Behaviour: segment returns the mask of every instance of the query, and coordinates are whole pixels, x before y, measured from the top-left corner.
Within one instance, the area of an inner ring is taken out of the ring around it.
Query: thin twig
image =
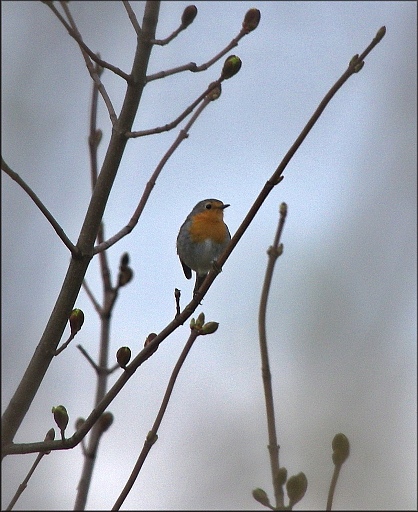
[[[168,131],[174,128],[191,113],[204,98],[208,96],[211,91],[220,86],[221,79],[218,79],[210,84],[206,90],[188,107],[173,121],[161,127],[157,127],[152,129],[138,131],[132,132],[127,132],[126,135],[128,137],[135,138],[163,132]]]
[[[136,225],[144,209],[152,190],[155,185],[157,179],[166,163],[183,140],[188,137],[188,132],[197,119],[203,111],[212,100],[206,97],[203,101],[190,120],[180,132],[176,139],[161,160],[146,185],[143,194],[133,215],[128,224],[117,233],[107,240],[94,247],[93,254],[96,254],[104,251],[113,245],[132,231]]]
[[[279,244],[287,213],[287,207],[286,203],[282,203],[280,207],[280,217],[273,245],[268,250],[268,261],[261,295],[259,311],[259,338],[261,361],[262,376],[264,388],[269,443],[268,446],[269,452],[273,486],[275,495],[276,508],[278,509],[284,505],[283,492],[283,487],[278,483],[277,478],[279,467],[279,446],[277,440],[274,405],[271,376],[268,353],[266,329],[266,315],[268,296],[271,284],[275,262],[282,252],[283,248],[282,244]]]
[[[14,496],[9,504],[6,509],[8,511],[12,510],[14,506],[26,488],[29,481],[39,463],[44,456],[49,454],[51,452],[40,452],[37,456],[34,462],[27,475],[23,481],[19,486]],[[45,440],[53,440],[55,436],[55,432],[53,428],[46,433]]]
[[[123,4],[128,14],[128,16],[133,26],[138,37],[140,37],[142,33],[142,30],[137,19],[135,14],[128,1],[127,0],[123,0]]]
[[[178,375],[183,364],[192,346],[199,334],[198,330],[192,330],[184,348],[173,370],[158,413],[155,420],[152,428],[146,437],[143,447],[132,472],[127,482],[111,510],[118,510],[123,503],[136,480],[150,450],[158,438],[157,432],[164,416],[169,401]]]
[[[200,288],[199,292],[195,294],[190,302],[179,315],[174,318],[131,362],[119,378],[91,413],[84,423],[76,433],[64,443],[57,441],[26,443],[17,443],[9,442],[3,446],[3,455],[29,453],[51,450],[69,449],[77,445],[89,431],[100,416],[105,410],[139,367],[157,348],[168,336],[188,319],[199,305],[202,299],[219,272],[211,270]],[[302,140],[298,137],[291,149],[282,161],[270,180],[268,180],[224,252],[217,261],[217,267],[221,268],[245,232],[255,215],[274,186],[280,182],[281,174],[296,150],[300,145],[307,134],[306,132]],[[317,116],[313,123],[317,120],[323,110],[332,97],[348,78],[357,71],[353,68],[347,76],[347,70],[329,92],[321,103],[322,109],[318,114],[319,106],[313,117]],[[367,49],[367,53],[384,37],[383,28],[379,30],[380,37],[376,37]],[[312,117],[307,126],[312,122]],[[364,58],[365,51],[361,57]],[[324,107],[325,98],[327,100]],[[309,131],[313,126],[309,126]]]
[[[60,347],[56,350],[54,355],[57,356],[64,350],[66,349],[69,344],[74,338],[77,333],[76,331],[75,333],[71,333],[70,336],[66,342]]]
[[[78,258],[80,254],[79,250],[69,239],[62,228],[58,223],[53,216],[38,197],[24,180],[15,172],[10,168],[2,158],[1,163],[1,167],[4,172],[12,179],[21,186],[21,187],[31,198],[50,223],[57,234],[70,251],[74,258]]]
[[[194,73],[199,72],[206,70],[219,60],[234,47],[238,46],[239,41],[246,35],[248,35],[248,33],[245,29],[241,29],[238,35],[230,41],[230,43],[217,54],[207,62],[200,65],[197,65],[193,62],[186,64],[167,70],[161,71],[146,77],[147,83],[168,76],[185,71],[190,71]]]
[[[59,12],[54,5],[53,2],[44,2],[53,12],[64,26],[69,34],[77,43],[84,52],[97,64],[101,67],[108,69],[128,82],[131,81],[131,76],[123,71],[117,67],[101,59],[85,44],[79,32],[75,27],[76,26],[71,27]],[[59,2],[65,11],[68,17],[69,10],[67,5],[63,5],[67,2]],[[74,21],[70,15],[69,19],[71,19],[71,25]]]
[[[331,512],[332,508],[332,504],[335,491],[339,475],[342,465],[343,464],[337,464],[334,466],[334,470],[332,478],[328,495],[326,510]]]
[[[98,374],[100,370],[100,368],[94,361],[91,357],[83,347],[82,345],[77,345],[77,347],[80,351],[85,357],[90,364],[95,370]]]
[[[87,67],[91,77],[97,85],[108,110],[109,116],[113,125],[117,122],[117,117],[111,101],[104,86],[95,70],[93,65],[88,56],[92,54],[95,55],[93,60],[102,67],[108,67],[105,62],[98,58],[84,43],[72,18],[66,2],[62,3],[64,9],[73,25],[73,28],[71,28],[55,7],[52,2],[47,2],[47,4],[65,27],[69,33],[76,41],[79,45],[83,55]]]
[[[363,53],[352,58],[347,69],[327,93],[295,141],[282,160],[274,173],[266,183],[228,245],[218,259],[216,267],[221,268],[242,237],[263,203],[272,190],[283,178],[282,174],[292,158],[326,107],[333,97],[347,80],[354,74],[361,70],[363,60],[368,53],[379,43],[384,36],[386,31],[385,27],[381,27],[378,31],[375,37]],[[200,288],[200,292],[195,295],[200,301],[209,288],[219,272],[211,270],[206,277]]]
[[[102,308],[95,298],[87,283],[85,279],[84,278],[82,285],[91,301],[97,313],[101,316],[103,312]]]

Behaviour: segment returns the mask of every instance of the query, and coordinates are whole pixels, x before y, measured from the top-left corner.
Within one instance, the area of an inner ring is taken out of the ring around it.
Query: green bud
[[[306,492],[308,483],[305,474],[302,472],[297,475],[291,476],[288,480],[286,484],[287,493],[290,501],[289,505],[293,506],[302,499]]]
[[[252,31],[257,28],[258,25],[260,20],[261,14],[259,10],[254,8],[250,8],[247,12],[244,18],[244,20],[242,26],[246,33],[248,33]]]
[[[348,457],[350,452],[350,447],[348,438],[344,434],[340,433],[334,436],[332,443],[333,454],[332,455],[332,459],[335,465],[339,465],[343,464]]]
[[[54,419],[61,432],[63,438],[63,433],[68,425],[69,417],[66,408],[62,405],[58,405],[60,406],[54,407],[52,408],[52,412],[54,416]]]
[[[117,350],[116,358],[118,363],[121,368],[126,369],[126,366],[130,360],[131,356],[131,351],[129,347],[125,346],[121,347]]]
[[[210,334],[214,333],[218,329],[219,323],[215,322],[211,321],[213,322],[208,322],[204,324],[201,330],[201,334],[203,335]]]
[[[262,504],[266,506],[270,506],[270,502],[267,494],[264,490],[260,488],[257,488],[252,491],[252,494],[255,500]]]
[[[240,58],[235,55],[231,55],[225,60],[221,75],[221,79],[228,79],[232,77],[239,72],[240,69],[242,65]]]
[[[196,320],[195,326],[197,329],[201,329],[205,321],[205,316],[203,312],[201,312],[198,316]]]
[[[190,324],[190,328],[191,330],[195,329],[196,325],[196,322],[194,318],[191,318]]]
[[[71,313],[69,318],[71,333],[71,335],[75,335],[81,328],[84,322],[84,315],[83,310],[75,308],[77,309],[73,309]]]
[[[281,486],[284,485],[287,479],[287,469],[284,467],[280,467],[278,470],[276,477],[276,480],[277,484]]]
[[[188,5],[184,10],[181,19],[181,23],[184,28],[190,25],[194,20],[197,14],[197,7],[194,5]]]
[[[101,428],[102,432],[104,432],[108,430],[112,424],[114,419],[113,415],[110,411],[105,411],[100,417],[98,421],[98,423]]]

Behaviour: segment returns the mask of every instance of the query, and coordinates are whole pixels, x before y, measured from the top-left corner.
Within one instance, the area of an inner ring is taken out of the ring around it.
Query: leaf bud
[[[71,335],[75,335],[81,328],[84,322],[84,315],[83,310],[75,308],[77,309],[73,309],[71,313],[69,318],[71,333]]]
[[[129,263],[130,257],[129,259],[129,255],[126,251],[121,257],[120,262],[120,268],[126,267]]]
[[[376,34],[375,38],[379,41],[385,36],[386,32],[386,27],[384,26],[382,26],[378,31]]]
[[[209,322],[205,323],[201,329],[201,334],[204,335],[215,333],[218,328],[219,324],[220,323],[211,321],[212,322]]]
[[[98,423],[102,431],[103,432],[107,431],[113,423],[114,417],[112,413],[108,411],[105,411],[100,417],[98,421]]]
[[[64,432],[68,424],[69,418],[66,408],[62,405],[58,405],[60,406],[54,407],[52,408],[52,412],[54,416],[54,419],[61,432],[62,437],[64,440]]]
[[[240,69],[242,64],[241,59],[235,55],[231,55],[225,60],[222,71],[221,75],[221,79],[228,79],[232,77],[239,72]]]
[[[261,14],[259,10],[255,8],[250,8],[245,15],[242,26],[246,33],[248,33],[252,31],[257,28],[258,25],[260,20]]]
[[[221,94],[221,85],[222,84],[218,83],[217,86],[210,90],[206,97],[210,100],[213,101],[219,98]],[[208,86],[210,87],[216,83],[214,82],[213,82]]]
[[[118,279],[118,287],[120,287],[124,286],[129,283],[132,279],[133,275],[133,270],[128,266],[124,266],[126,267],[121,267],[119,272]]]
[[[289,478],[286,484],[287,493],[290,501],[289,505],[292,506],[298,502],[302,499],[306,492],[308,483],[306,476],[302,471],[298,475],[294,475]]]
[[[201,329],[205,321],[205,316],[203,312],[201,312],[198,316],[196,320],[195,326],[197,329]]]
[[[188,5],[184,10],[181,19],[181,24],[183,28],[185,28],[191,24],[194,20],[196,16],[198,11],[196,6],[194,5]]]
[[[340,465],[344,463],[348,457],[350,452],[350,447],[348,438],[344,434],[340,433],[334,436],[332,443],[333,454],[332,455],[332,459],[335,465]]]
[[[252,492],[254,499],[263,505],[268,506],[270,506],[270,502],[267,494],[264,490],[260,488],[255,488]]]
[[[284,485],[287,479],[287,469],[284,467],[280,467],[278,470],[276,477],[276,480],[277,484],[281,486]]]
[[[126,369],[126,365],[129,363],[131,356],[131,351],[129,347],[125,346],[118,348],[116,355],[116,358],[118,363],[121,368]]]

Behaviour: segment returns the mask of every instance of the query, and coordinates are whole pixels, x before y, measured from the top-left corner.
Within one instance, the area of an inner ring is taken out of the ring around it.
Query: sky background
[[[261,11],[260,26],[231,51],[244,62],[238,75],[224,83],[221,98],[207,108],[163,170],[136,229],[107,252],[115,280],[121,254],[128,251],[136,277],[120,294],[112,320],[110,365],[119,346],[128,345],[136,356],[148,333],[162,330],[175,314],[174,287],[182,289],[182,305],[191,297],[193,282],[185,279],[174,248],[178,229],[191,209],[200,200],[213,197],[231,204],[224,216],[232,234],[327,91],[342,74],[352,56],[363,51],[383,24],[388,28],[386,36],[367,58],[364,68],[340,89],[285,171],[285,180],[273,190],[197,311],[221,325],[215,335],[198,338],[180,374],[156,442],[123,509],[174,510],[263,509],[250,494],[258,486],[272,493],[257,327],[259,299],[267,261],[266,251],[273,240],[281,201],[288,203],[288,215],[282,239],[285,251],[276,266],[267,313],[267,327],[281,463],[291,475],[303,471],[308,479],[307,493],[296,509],[324,509],[332,473],[331,442],[335,433],[344,432],[351,442],[351,456],[343,467],[334,500],[334,510],[411,510],[417,508],[416,469],[416,115],[416,2],[199,2],[196,21],[168,46],[153,48],[148,74],[193,61],[200,64],[212,58],[239,32],[245,12],[253,6]],[[91,84],[80,50],[50,10],[40,2],[2,2],[2,154],[8,165],[32,187],[75,243],[91,196],[87,142]],[[69,252],[31,200],[16,183],[2,172],[2,411],[7,406],[39,341],[63,281],[69,261]],[[187,324],[177,330],[135,374],[109,408],[116,420],[101,442],[86,509],[110,509],[124,486],[156,416],[168,379],[190,331]],[[99,320],[83,289],[74,305],[85,311],[85,325],[72,344],[53,362],[14,441],[40,441],[54,424],[50,407],[63,403],[71,416],[67,434],[72,436],[76,417],[87,417],[93,405],[96,375],[75,345],[80,344],[95,358],[98,351]],[[129,141],[104,216],[106,236],[111,236],[128,222],[155,167],[178,134],[180,127],[168,133]],[[87,45],[105,59],[129,73],[137,39],[121,2],[69,2],[70,8]],[[73,508],[83,461],[80,447],[44,457],[15,510],[63,510]],[[137,131],[173,121],[219,75],[224,58],[205,72],[178,74],[147,84],[134,126]],[[2,471],[2,508],[6,507],[36,457],[32,454],[5,458]],[[156,37],[164,38],[177,27],[186,2],[162,2]],[[126,90],[124,81],[107,70],[101,77],[118,113]],[[107,113],[101,101],[97,125],[104,131],[98,158],[103,159],[111,130]],[[101,284],[95,259],[85,278],[100,300]],[[131,2],[140,23],[145,3]],[[122,369],[110,377],[111,386]]]

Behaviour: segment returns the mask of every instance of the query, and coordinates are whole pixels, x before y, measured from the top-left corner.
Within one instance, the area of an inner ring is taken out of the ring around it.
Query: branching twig
[[[273,244],[267,252],[269,257],[263,286],[261,295],[259,313],[259,339],[261,358],[261,365],[265,399],[269,443],[268,447],[269,451],[273,485],[275,496],[276,508],[278,509],[284,505],[282,485],[278,482],[277,478],[279,467],[279,446],[277,440],[274,406],[271,377],[268,354],[266,327],[266,313],[268,296],[272,279],[275,262],[282,253],[283,248],[282,244],[279,244],[287,212],[287,205],[283,202],[280,207],[280,217],[277,230]]]
[[[158,177],[160,174],[165,164],[183,140],[188,137],[188,132],[197,119],[203,111],[212,100],[211,98],[206,95],[203,101],[190,120],[180,132],[176,139],[161,160],[146,185],[144,191],[137,207],[133,215],[128,224],[112,237],[105,241],[97,245],[94,249],[93,253],[96,254],[104,251],[113,245],[125,236],[131,232],[136,225],[145,206]]]
[[[243,28],[236,37],[232,39],[230,43],[217,54],[207,62],[200,65],[197,65],[193,62],[186,64],[167,70],[161,71],[151,75],[147,76],[147,83],[168,76],[185,71],[190,71],[194,73],[199,72],[206,70],[219,60],[225,55],[233,48],[238,46],[239,41],[249,32]]]
[[[75,258],[79,257],[79,250],[69,239],[62,228],[42,202],[25,181],[15,172],[10,168],[2,158],[1,163],[1,167],[4,172],[12,179],[21,186],[21,187],[31,198],[50,223],[60,238],[67,247],[71,252],[72,256]]]
[[[44,456],[49,454],[51,452],[43,452],[39,453],[27,475],[23,481],[19,486],[14,496],[9,504],[6,509],[8,511],[12,510],[14,506],[26,488],[29,481],[39,463]],[[53,428],[46,433],[45,440],[53,440],[55,436],[55,432]]]
[[[381,27],[378,31],[375,37],[366,49],[361,55],[355,55],[351,60],[347,69],[327,93],[295,141],[282,160],[274,173],[266,183],[239,227],[226,248],[217,261],[217,267],[221,268],[243,235],[255,216],[261,206],[273,188],[283,179],[282,175],[289,162],[335,94],[352,75],[360,71],[363,65],[363,60],[370,52],[381,40],[384,36],[386,31],[385,27]],[[203,282],[197,295],[201,299],[207,291],[218,274],[216,270],[211,270]]]
[[[118,510],[123,503],[136,480],[144,462],[153,445],[157,441],[158,437],[157,433],[163,418],[174,387],[175,382],[182,366],[194,342],[199,335],[198,330],[192,330],[184,348],[174,368],[171,376],[158,413],[152,428],[146,437],[143,447],[132,472],[127,482],[111,510]]]
[[[73,25],[72,29],[61,15],[52,2],[45,2],[51,9],[65,27],[69,33],[76,41],[79,45],[83,55],[87,67],[91,77],[97,85],[98,88],[102,96],[109,113],[109,116],[113,125],[115,125],[117,118],[114,108],[105,88],[102,83],[89,57],[89,56],[101,67],[110,69],[115,72],[115,70],[110,68],[108,63],[98,58],[85,44],[82,40],[81,36],[78,31],[72,18],[66,2],[62,2],[63,7]]]
[[[53,12],[64,26],[69,34],[77,43],[84,52],[97,64],[101,67],[108,69],[128,82],[131,81],[131,76],[121,70],[117,67],[99,58],[84,42],[80,34],[75,25],[71,15],[69,17],[72,27],[66,21],[56,8],[53,3],[48,1],[49,2],[44,2]],[[69,10],[67,5],[65,1],[60,2],[68,17]]]
[[[137,369],[171,333],[186,321],[196,309],[219,272],[211,270],[200,288],[189,303],[178,316],[167,325],[131,362],[123,373],[91,413],[82,426],[71,438],[65,440],[65,443],[58,441],[41,442],[16,444],[12,442],[7,443],[3,448],[3,455],[15,453],[29,453],[42,451],[72,448],[80,442]],[[224,252],[218,259],[217,267],[221,268],[247,229],[255,215],[270,192],[281,181],[283,171],[298,148],[326,106],[338,90],[351,75],[359,71],[358,67],[361,61],[384,36],[385,29],[382,27],[378,32],[376,37],[361,56],[351,61],[349,67],[327,94],[315,112],[270,179],[268,180]]]

